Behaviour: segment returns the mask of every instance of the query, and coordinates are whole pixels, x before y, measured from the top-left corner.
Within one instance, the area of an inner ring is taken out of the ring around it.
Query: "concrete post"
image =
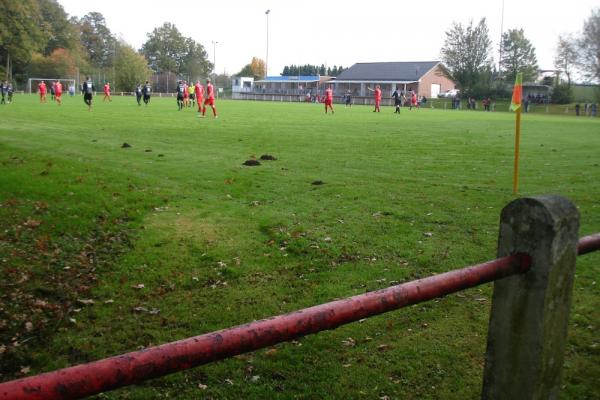
[[[508,400],[558,399],[566,339],[578,240],[579,214],[574,205],[566,199],[558,196],[543,196],[515,200],[502,209],[498,251],[498,257],[518,253],[528,253],[532,259],[531,269],[527,273],[506,278],[495,282],[489,327],[482,395],[483,400]]]

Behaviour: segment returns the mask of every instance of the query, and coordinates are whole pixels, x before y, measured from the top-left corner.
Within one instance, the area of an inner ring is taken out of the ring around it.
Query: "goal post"
[[[60,81],[63,85],[63,91],[68,94],[69,90],[69,87],[72,86],[74,87],[74,94],[78,93],[79,90],[76,86],[76,79],[60,78],[29,78],[27,85],[27,93],[31,94],[37,92],[37,82],[45,81],[48,87],[48,92],[50,92],[50,87],[54,81]]]

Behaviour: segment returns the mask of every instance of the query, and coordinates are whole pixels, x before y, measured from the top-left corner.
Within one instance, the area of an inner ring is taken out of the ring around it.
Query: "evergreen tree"
[[[538,75],[538,67],[535,49],[527,38],[525,37],[523,29],[513,29],[506,32],[502,35],[502,58],[500,62],[501,69],[503,73],[503,77],[506,82],[514,82],[517,72],[523,72],[523,81],[535,81]]]

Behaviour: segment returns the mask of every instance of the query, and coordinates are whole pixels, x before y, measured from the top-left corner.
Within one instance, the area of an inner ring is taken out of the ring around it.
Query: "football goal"
[[[50,88],[52,84],[56,81],[60,81],[63,85],[63,93],[69,93],[72,86],[73,93],[75,94],[79,91],[76,85],[76,79],[58,78],[28,78],[27,91],[29,94],[37,92],[38,85],[41,81],[45,82],[48,89],[48,93],[50,93]]]

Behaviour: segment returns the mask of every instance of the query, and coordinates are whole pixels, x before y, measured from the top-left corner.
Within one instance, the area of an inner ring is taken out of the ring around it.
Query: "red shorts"
[[[204,101],[204,105],[207,105],[214,106],[214,98],[209,98]]]
[[[327,105],[331,106],[332,104],[332,100],[326,99],[325,102],[326,107]]]
[[[62,92],[58,93],[55,93],[55,98],[60,98],[62,96]]]

